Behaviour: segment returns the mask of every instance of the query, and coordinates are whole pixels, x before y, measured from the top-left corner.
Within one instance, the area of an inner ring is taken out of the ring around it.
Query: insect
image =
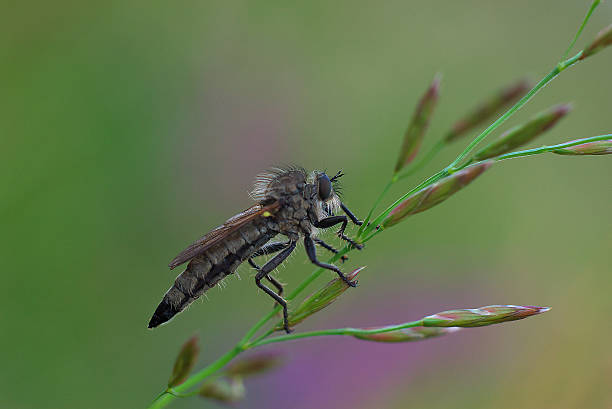
[[[287,302],[282,296],[284,286],[269,274],[284,261],[294,250],[299,240],[303,237],[306,253],[311,262],[317,266],[333,271],[349,285],[355,287],[356,283],[350,281],[337,266],[319,261],[316,254],[315,244],[337,254],[336,249],[314,236],[318,230],[341,224],[338,236],[359,250],[363,247],[344,234],[349,220],[358,225],[363,224],[341,201],[338,195],[338,179],[343,175],[341,171],[331,178],[323,172],[313,172],[309,174],[302,168],[291,167],[273,170],[257,177],[252,195],[258,203],[233,217],[192,244],[173,259],[168,266],[172,269],[189,261],[186,269],[179,275],[156,309],[148,325],[151,329],[168,321],[226,276],[235,272],[239,265],[246,261],[256,270],[255,284],[277,302],[283,308],[284,328],[287,333],[291,332],[288,322]],[[254,263],[253,258],[278,253],[261,267]],[[268,242],[279,234],[288,237],[286,242]],[[276,288],[277,293],[263,283],[264,278]],[[340,209],[347,215],[334,215]]]

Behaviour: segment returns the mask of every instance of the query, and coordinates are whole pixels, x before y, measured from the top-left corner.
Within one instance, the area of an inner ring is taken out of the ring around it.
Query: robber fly
[[[282,296],[283,287],[270,273],[290,255],[302,236],[307,255],[312,263],[320,267],[333,271],[350,286],[355,286],[337,266],[319,261],[316,254],[315,243],[336,254],[336,249],[314,236],[318,228],[328,228],[341,223],[338,236],[360,250],[362,246],[344,234],[349,219],[356,225],[363,224],[341,201],[337,193],[337,181],[343,174],[339,172],[331,178],[323,172],[313,172],[309,174],[302,168],[284,168],[271,171],[258,177],[251,195],[258,203],[230,219],[188,247],[169,263],[170,270],[189,261],[185,270],[176,279],[173,285],[167,292],[151,318],[148,327],[153,328],[168,321],[226,276],[235,272],[239,265],[246,261],[256,270],[255,281],[256,285],[283,307],[284,329],[289,333],[287,302]],[[261,267],[252,260],[256,257],[278,253]],[[279,234],[288,237],[286,242],[268,242]],[[276,293],[262,282],[264,278],[276,288]],[[333,215],[340,208],[346,215]]]

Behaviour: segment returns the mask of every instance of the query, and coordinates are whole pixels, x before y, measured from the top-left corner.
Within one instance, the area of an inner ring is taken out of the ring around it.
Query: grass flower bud
[[[404,200],[393,209],[381,223],[384,228],[389,227],[396,224],[406,217],[426,210],[444,201],[467,185],[491,166],[493,164],[492,160],[474,164],[441,179],[437,182],[415,193]]]
[[[593,42],[586,47],[581,55],[580,60],[590,56],[595,54],[600,51],[604,48],[612,44],[612,24],[611,24],[599,32]]]
[[[420,100],[414,112],[412,120],[405,133],[401,150],[395,168],[395,173],[399,172],[402,168],[413,160],[418,152],[438,99],[440,83],[440,76],[437,75],[430,86]]]
[[[555,150],[551,152],[558,154],[563,155],[601,155],[612,154],[612,139],[599,141],[588,142],[581,144]]]
[[[559,120],[570,112],[571,108],[570,104],[564,104],[555,106],[539,114],[526,123],[515,127],[505,132],[498,140],[493,142],[475,154],[474,160],[482,160],[495,157],[513,150],[530,142],[537,137],[554,126]]]
[[[368,334],[357,334],[353,336],[359,339],[378,342],[386,342],[390,343],[418,341],[443,335],[459,330],[459,328],[454,328],[416,327],[402,329],[382,333]],[[381,329],[385,327],[373,327],[368,329],[366,330]]]
[[[173,387],[178,385],[185,381],[194,365],[199,352],[199,348],[197,344],[198,340],[197,336],[192,336],[182,347],[176,359],[171,376],[168,382],[168,387]]]
[[[451,142],[466,134],[469,131],[488,120],[501,110],[501,109],[514,103],[524,96],[530,88],[530,83],[524,79],[508,87],[503,89],[495,95],[486,100],[473,111],[466,116],[455,123],[445,138],[445,142]]]
[[[288,317],[290,327],[300,323],[308,317],[325,308],[335,301],[345,291],[350,287],[343,280],[338,277],[328,283],[322,288],[309,296],[294,310],[290,311]],[[352,282],[364,267],[361,267],[345,275]],[[281,321],[275,328],[275,330],[283,330],[283,324]]]
[[[474,309],[462,309],[446,311],[428,316],[422,319],[423,326],[428,327],[474,327],[485,326],[522,319],[548,311],[549,307],[503,305],[493,305]]]

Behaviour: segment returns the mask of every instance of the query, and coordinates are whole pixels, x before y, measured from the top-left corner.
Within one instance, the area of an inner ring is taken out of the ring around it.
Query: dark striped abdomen
[[[262,218],[253,221],[242,227],[208,249],[202,254],[191,259],[186,269],[176,279],[173,286],[168,290],[163,299],[156,309],[149,323],[149,328],[153,328],[168,321],[175,315],[180,312],[209,289],[216,285],[219,281],[228,275],[234,273],[240,264],[245,261],[257,250],[278,233],[268,228],[268,221]]]

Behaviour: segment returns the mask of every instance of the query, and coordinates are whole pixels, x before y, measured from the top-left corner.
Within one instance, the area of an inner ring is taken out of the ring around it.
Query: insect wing
[[[171,261],[169,265],[170,269],[172,269],[199,255],[209,248],[213,245],[219,242],[242,226],[267,212],[272,213],[276,211],[280,205],[277,201],[271,204],[264,206],[257,204],[236,215],[229,219],[222,225],[216,228],[192,244],[184,250]]]

